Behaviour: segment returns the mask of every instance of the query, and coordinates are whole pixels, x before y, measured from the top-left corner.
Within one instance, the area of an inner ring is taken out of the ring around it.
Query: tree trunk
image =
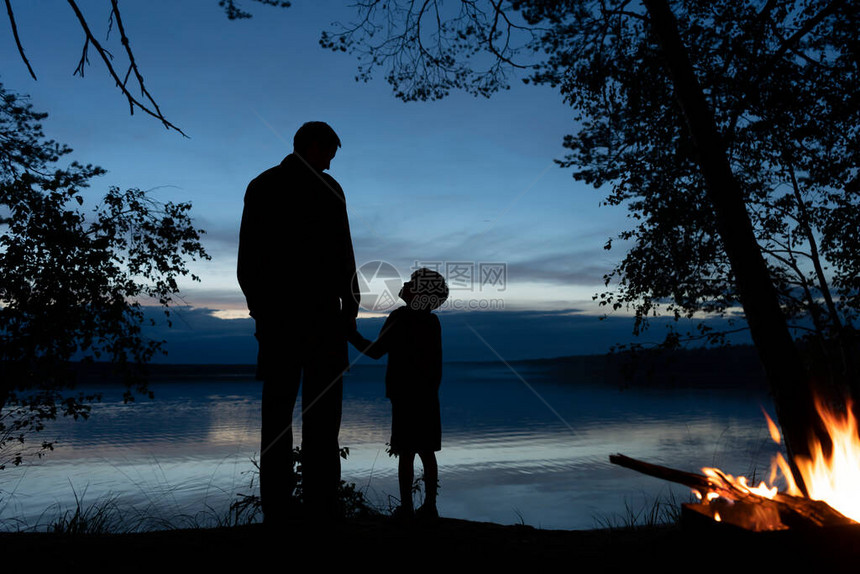
[[[814,406],[812,385],[792,339],[774,286],[755,236],[740,187],[731,169],[722,140],[717,131],[713,114],[706,101],[678,32],[674,16],[665,0],[644,0],[651,20],[652,30],[659,42],[672,80],[676,98],[683,112],[689,134],[694,142],[708,197],[712,203],[718,229],[733,271],[740,298],[753,340],[766,374],[785,441],[794,478],[804,495],[807,490],[794,462],[794,456],[809,455],[809,439],[811,431],[823,438]]]

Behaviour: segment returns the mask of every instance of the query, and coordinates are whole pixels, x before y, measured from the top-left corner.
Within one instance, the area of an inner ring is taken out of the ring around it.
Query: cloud
[[[587,253],[564,254],[556,253],[538,256],[519,262],[511,263],[508,268],[509,277],[511,281],[525,281],[563,285],[594,286],[599,287],[603,286],[603,275],[609,271],[606,266],[594,262]]]
[[[156,357],[154,362],[161,363],[202,364],[252,364],[256,362],[257,345],[254,336],[255,327],[252,318],[226,320],[215,317],[213,309],[180,307],[172,310],[170,318],[172,326],[168,326],[167,321],[162,312],[156,308],[147,308],[147,317],[155,320],[155,325],[145,327],[144,335],[152,339],[166,341],[165,348],[167,355]]]

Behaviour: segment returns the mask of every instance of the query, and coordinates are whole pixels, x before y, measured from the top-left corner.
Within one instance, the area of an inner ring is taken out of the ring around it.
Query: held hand
[[[347,333],[347,339],[352,345],[361,350],[361,344],[364,340],[363,336],[356,330]]]
[[[344,331],[348,338],[357,331],[356,318],[349,316],[345,314],[342,314],[342,323]]]
[[[365,338],[356,330],[349,334],[348,333],[347,339],[358,351],[364,354],[368,351],[368,349],[373,343],[373,342]]]

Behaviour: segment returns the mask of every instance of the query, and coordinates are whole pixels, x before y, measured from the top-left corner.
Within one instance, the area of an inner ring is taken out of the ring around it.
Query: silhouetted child
[[[377,359],[387,353],[386,394],[392,404],[392,429],[390,443],[391,452],[399,457],[398,473],[401,505],[395,512],[395,516],[407,518],[414,514],[420,518],[438,518],[436,506],[438,479],[438,469],[435,452],[441,450],[441,427],[438,391],[442,373],[441,327],[438,318],[431,312],[440,307],[448,297],[448,288],[442,275],[425,267],[414,272],[408,282],[404,283],[399,295],[406,305],[393,311],[386,320],[376,341],[371,342],[355,332],[349,340],[362,353]],[[414,513],[412,500],[413,464],[416,453],[420,458],[424,467],[425,503]]]

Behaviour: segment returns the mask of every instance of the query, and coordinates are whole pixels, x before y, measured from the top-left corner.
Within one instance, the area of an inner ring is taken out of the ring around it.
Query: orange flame
[[[847,517],[860,523],[860,440],[857,422],[852,412],[852,405],[848,401],[845,414],[835,413],[816,399],[816,408],[832,442],[832,451],[829,455],[825,454],[821,444],[817,440],[809,442],[811,457],[796,457],[795,461],[809,493],[811,499],[823,501]],[[799,495],[799,490],[791,480],[789,493]],[[782,472],[790,478],[791,473],[785,473],[784,466]]]
[[[768,487],[764,481],[760,482],[758,486],[750,486],[744,476],[737,477],[724,473],[718,469],[710,468],[702,468],[705,475],[709,477],[711,485],[715,488],[728,490],[732,487],[742,492],[754,494],[770,499],[774,498],[778,491],[778,487]],[[719,496],[717,493],[711,492],[707,495],[706,500],[710,501]]]
[[[771,418],[766,411],[762,407],[762,411],[765,417],[767,422],[770,435],[773,441],[779,444],[781,441],[781,434],[779,429],[775,422]]]
[[[807,488],[810,499],[823,501],[845,516],[860,523],[860,438],[857,421],[853,415],[851,403],[847,404],[845,413],[835,413],[820,401],[816,400],[817,411],[833,445],[831,453],[826,455],[818,439],[809,441],[811,457],[796,456],[795,462]],[[732,488],[772,499],[777,493],[777,488],[768,486],[763,481],[756,487],[749,486],[745,477],[734,477],[716,469],[702,468],[716,492],[722,490],[728,485]],[[798,497],[802,494],[796,485],[787,461],[780,453],[774,459],[771,470],[769,483],[773,484],[778,474],[782,474],[788,485],[787,492]],[[781,442],[779,429],[772,419],[765,413],[770,435],[775,442]],[[706,501],[719,495],[713,493],[707,493]]]

